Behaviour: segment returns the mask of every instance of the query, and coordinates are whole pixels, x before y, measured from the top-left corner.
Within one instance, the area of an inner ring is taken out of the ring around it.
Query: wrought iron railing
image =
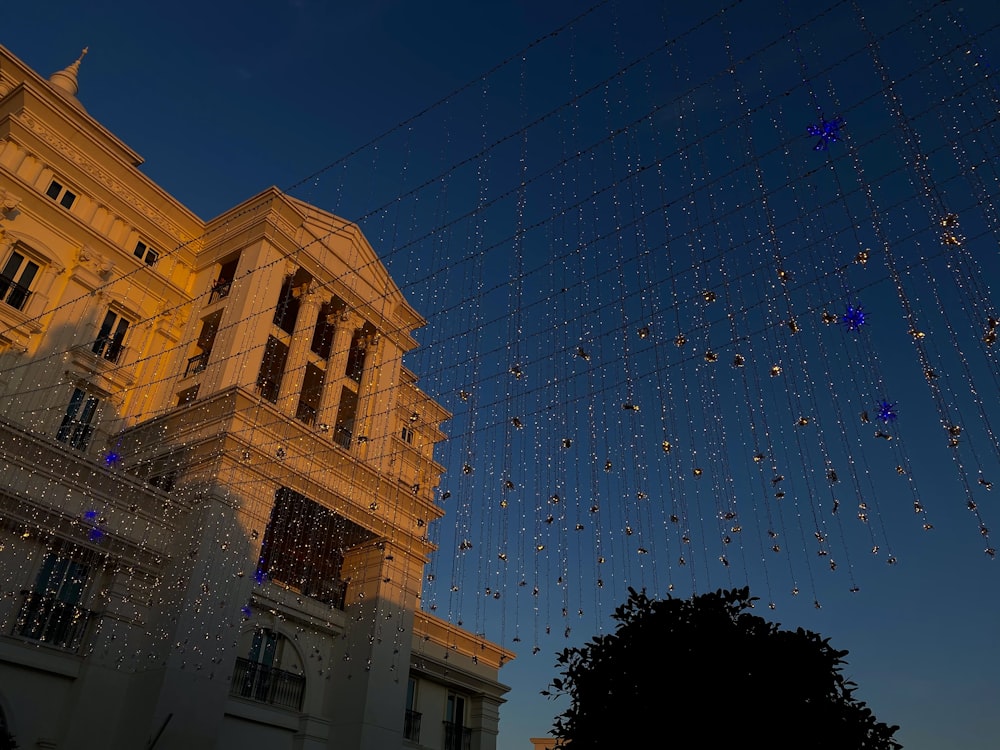
[[[353,435],[352,430],[340,425],[334,427],[333,440],[334,442],[343,448],[350,450],[352,445]]]
[[[213,285],[209,299],[208,304],[212,304],[227,297],[230,293],[232,282],[219,279]]]
[[[112,363],[117,363],[126,349],[120,342],[111,337],[100,338],[93,342],[91,349],[92,353]]]
[[[202,353],[188,359],[187,366],[185,372],[185,377],[191,374],[195,374],[201,372],[206,369],[210,352],[202,352]]]
[[[231,683],[230,694],[236,696],[268,704],[300,711],[305,688],[305,676],[257,663],[244,658],[237,658]]]
[[[459,724],[452,722],[444,721],[444,750],[470,750],[472,733],[471,729],[466,728]]]
[[[405,739],[415,742],[419,742],[420,728],[422,714],[418,712],[410,710],[406,710],[404,718],[404,724],[403,735]]]
[[[88,622],[93,615],[91,611],[72,603],[31,591],[22,591],[23,602],[16,620],[14,630],[14,635],[70,650],[76,650],[82,642]]]
[[[14,280],[0,274],[0,299],[8,305],[18,310],[22,310],[31,294],[31,292],[28,288],[17,283]]]

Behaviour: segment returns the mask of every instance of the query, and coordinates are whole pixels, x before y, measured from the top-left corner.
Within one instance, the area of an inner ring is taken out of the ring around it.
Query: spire
[[[90,48],[86,47],[82,51],[80,57],[74,62],[63,70],[55,72],[50,76],[49,81],[54,87],[62,93],[74,99],[79,90],[77,75],[81,61],[87,53]]]

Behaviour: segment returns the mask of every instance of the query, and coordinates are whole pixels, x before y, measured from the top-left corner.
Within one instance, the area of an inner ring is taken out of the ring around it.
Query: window
[[[131,321],[110,310],[106,314],[96,339],[92,347],[93,353],[111,362],[117,362],[123,349],[123,342]]]
[[[345,386],[342,390],[334,428],[333,440],[343,448],[350,450],[354,435],[358,404],[358,395]]]
[[[8,305],[18,310],[23,310],[30,295],[30,286],[36,277],[40,268],[39,264],[17,251],[12,251],[0,273],[0,298]]]
[[[93,421],[100,403],[99,399],[78,388],[75,388],[70,400],[67,410],[56,436],[58,440],[83,451],[88,446],[94,430]]]
[[[133,253],[136,257],[143,261],[148,265],[154,265],[158,258],[158,252],[146,243],[140,240],[137,243]]]
[[[248,655],[244,658],[237,658],[231,685],[231,694],[244,698],[296,710],[300,709],[305,686],[305,676],[278,668],[286,653],[294,653],[285,637],[271,630],[262,628],[254,631]]]
[[[419,742],[420,729],[422,714],[416,711],[416,694],[417,682],[414,677],[409,677],[407,687],[406,708],[404,718],[404,727],[403,734],[404,738],[415,742]]]
[[[46,191],[46,195],[67,209],[71,208],[77,196],[54,179]]]
[[[404,425],[401,430],[401,437],[403,441],[409,444],[412,444],[414,439],[414,431],[411,427]]]
[[[288,353],[288,347],[275,337],[270,336],[266,344],[261,366],[257,380],[257,386],[262,397],[274,403],[278,400],[280,385],[283,376]]]
[[[24,601],[18,615],[15,632],[19,636],[65,648],[77,648],[92,612],[80,606],[89,582],[89,567],[77,553],[66,546],[46,554],[38,573],[32,590],[23,592]]]
[[[449,693],[446,705],[446,714],[444,723],[445,733],[445,741],[444,746],[445,750],[468,750],[471,746],[471,730],[465,727],[465,698],[460,695]]]
[[[360,528],[328,509],[298,493],[286,488],[280,488],[276,493],[275,502],[262,543],[257,574],[259,580],[267,578],[336,608],[343,609],[347,584],[340,578],[345,550],[359,534]]]

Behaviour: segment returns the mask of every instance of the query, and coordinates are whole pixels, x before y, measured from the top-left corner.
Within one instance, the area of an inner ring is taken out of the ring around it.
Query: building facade
[[[448,412],[421,391],[403,361],[423,320],[407,302],[357,226],[271,188],[209,222],[201,220],[140,172],[141,158],[87,114],[77,97],[79,61],[45,79],[0,46],[0,573],[0,747],[53,748],[304,748],[494,750],[504,687],[498,670],[513,654],[419,609],[424,568],[433,549],[427,527],[443,515],[434,495],[443,468],[433,459]]]

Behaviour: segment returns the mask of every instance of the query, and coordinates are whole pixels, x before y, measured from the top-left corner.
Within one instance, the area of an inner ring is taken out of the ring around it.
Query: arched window
[[[245,657],[237,658],[231,686],[231,694],[242,698],[300,711],[305,686],[305,677],[302,671],[298,654],[288,639],[278,632],[265,628],[257,628],[249,637],[250,643]]]

